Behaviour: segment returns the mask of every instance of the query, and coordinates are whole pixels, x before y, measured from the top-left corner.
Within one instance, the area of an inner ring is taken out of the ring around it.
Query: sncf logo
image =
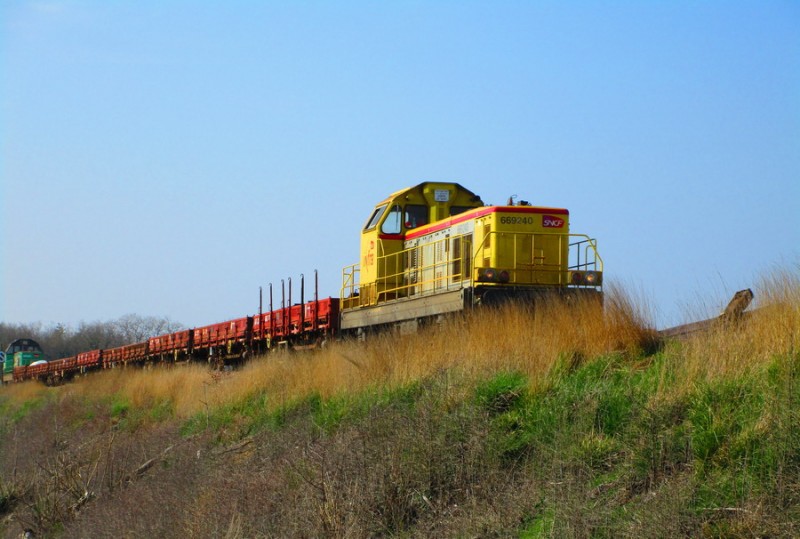
[[[546,228],[561,228],[564,226],[565,220],[559,217],[550,215],[542,215],[542,226]]]

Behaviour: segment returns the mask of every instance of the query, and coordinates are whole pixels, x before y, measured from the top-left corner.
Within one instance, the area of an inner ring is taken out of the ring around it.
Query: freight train
[[[295,348],[313,347],[342,335],[361,338],[374,331],[396,328],[401,332],[412,331],[420,324],[479,306],[509,300],[531,302],[549,296],[602,298],[603,265],[595,240],[586,235],[570,233],[568,209],[540,207],[512,199],[504,206],[486,205],[478,195],[456,183],[426,182],[392,194],[375,206],[361,231],[361,261],[343,268],[340,298],[319,299],[316,284],[313,301],[305,301],[302,284],[300,302],[292,305],[290,280],[288,303],[282,293],[281,308],[273,309],[271,287],[269,310],[254,315],[150,338],[146,341],[111,349],[94,350],[36,365],[15,365],[11,374],[14,381],[37,379],[52,382],[91,370],[152,362],[203,359],[220,366],[278,347]]]

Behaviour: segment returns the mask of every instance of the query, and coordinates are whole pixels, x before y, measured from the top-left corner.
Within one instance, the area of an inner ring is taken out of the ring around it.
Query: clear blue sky
[[[293,277],[319,270],[321,295],[339,296],[341,267],[358,261],[359,231],[374,204],[390,192],[427,180],[458,181],[490,203],[502,203],[513,193],[536,204],[569,208],[573,230],[598,237],[608,280],[643,294],[653,305],[659,326],[682,321],[690,304],[721,302],[777,265],[796,267],[800,258],[800,3],[794,1],[712,2],[325,2],[7,1],[0,4],[0,173],[2,204],[0,322],[67,322],[109,320],[127,313],[167,317],[192,327],[258,312],[258,287]]]

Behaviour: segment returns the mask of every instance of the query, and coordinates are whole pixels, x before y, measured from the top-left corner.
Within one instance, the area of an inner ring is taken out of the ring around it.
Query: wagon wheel
[[[214,350],[215,351],[214,355],[209,358],[212,368],[217,371],[224,371],[225,363],[223,352],[225,350],[221,347],[219,347]]]

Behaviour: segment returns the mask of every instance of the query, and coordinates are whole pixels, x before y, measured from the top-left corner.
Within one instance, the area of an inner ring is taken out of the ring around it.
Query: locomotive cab
[[[22,367],[29,366],[34,363],[45,360],[45,356],[40,346],[35,340],[27,338],[18,339],[9,344],[6,350],[3,365],[3,378],[10,377],[15,367]]]
[[[484,206],[482,200],[472,192],[455,183],[426,182],[413,187],[398,191],[376,205],[361,232],[361,267],[350,266],[350,274],[345,268],[345,283],[349,278],[351,284],[359,287],[358,305],[372,305],[382,301],[404,297],[408,294],[404,286],[407,261],[403,254],[406,234],[411,231],[478,207]]]

